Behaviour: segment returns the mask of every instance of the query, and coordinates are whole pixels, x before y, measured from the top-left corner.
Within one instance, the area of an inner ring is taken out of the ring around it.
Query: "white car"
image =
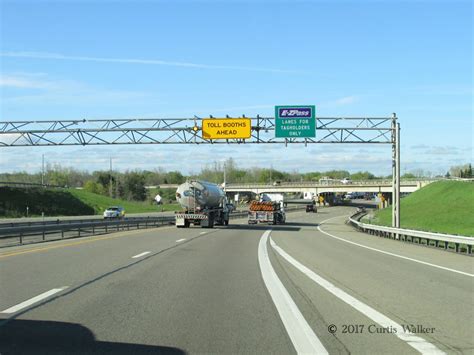
[[[349,178],[345,178],[340,181],[344,184],[351,184],[352,182],[353,181]]]
[[[123,207],[119,206],[113,206],[106,209],[103,214],[104,219],[111,218],[123,218],[125,215],[125,211]]]

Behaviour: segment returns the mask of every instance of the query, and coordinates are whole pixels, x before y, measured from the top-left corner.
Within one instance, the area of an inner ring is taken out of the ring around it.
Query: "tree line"
[[[41,172],[31,174],[26,172],[8,173],[0,173],[0,181],[9,182],[43,183],[45,184],[72,187],[81,187],[90,192],[122,199],[142,201],[148,198],[146,186],[158,186],[164,184],[180,184],[189,179],[200,179],[216,183],[222,183],[225,179],[227,183],[272,183],[276,181],[294,182],[305,181],[317,181],[323,178],[327,178],[340,180],[346,178],[354,180],[367,180],[385,178],[391,178],[391,176],[377,176],[367,171],[362,171],[351,173],[346,170],[333,170],[317,172],[300,173],[296,171],[290,172],[269,168],[262,168],[256,167],[244,169],[237,166],[234,159],[230,158],[223,162],[215,162],[202,168],[199,173],[186,176],[178,171],[166,171],[161,168],[153,170],[141,170],[120,172],[116,171],[98,171],[90,172],[54,165],[47,165],[43,176]],[[472,177],[472,168],[470,164],[451,167],[445,176],[467,178]],[[426,177],[422,171],[404,174],[401,178],[421,178]]]

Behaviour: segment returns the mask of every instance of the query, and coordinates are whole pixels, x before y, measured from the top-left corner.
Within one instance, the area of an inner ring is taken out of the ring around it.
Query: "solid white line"
[[[138,258],[146,255],[150,253],[150,251],[146,251],[146,252],[141,253],[132,257],[133,258]]]
[[[52,289],[39,295],[34,297],[19,304],[11,307],[5,310],[0,312],[1,313],[14,313],[42,300],[62,291],[68,287],[69,286],[64,286],[64,287]]]
[[[258,259],[263,280],[276,307],[287,332],[297,353],[328,354],[325,348],[306,321],[296,305],[275,272],[272,266],[268,255],[267,244],[268,237],[272,230],[267,230],[262,236],[259,243],[258,252]]]
[[[206,232],[200,232],[201,235],[204,234],[208,233]]]
[[[331,234],[322,230],[319,225],[317,228],[320,232],[326,235],[344,242],[364,248],[381,253],[388,255],[415,262],[429,266],[460,274],[471,277],[474,277],[474,274],[472,274],[454,269],[430,263],[393,253],[385,251],[354,242],[348,240]],[[321,222],[321,224],[331,219],[343,216],[338,216],[326,220]]]
[[[270,238],[270,244],[280,255],[312,280],[337,297],[383,327],[388,328],[396,329],[395,335],[409,345],[423,354],[444,354],[444,352],[439,349],[434,345],[406,330],[400,325],[376,310],[348,294],[306,267],[288,254],[282,249]]]
[[[186,238],[181,239],[177,240],[176,239],[176,243],[182,242],[186,240]]]

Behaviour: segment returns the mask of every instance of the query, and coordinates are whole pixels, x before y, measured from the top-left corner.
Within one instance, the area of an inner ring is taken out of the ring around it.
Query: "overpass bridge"
[[[313,182],[282,182],[278,184],[254,183],[226,183],[226,192],[233,192],[237,193],[250,192],[258,194],[263,193],[299,193],[310,192],[315,194],[326,193],[366,192],[377,193],[392,193],[392,180],[368,180],[366,181],[355,181],[349,184],[337,183],[324,184]],[[403,193],[411,193],[437,180],[402,180],[400,183],[400,191]]]

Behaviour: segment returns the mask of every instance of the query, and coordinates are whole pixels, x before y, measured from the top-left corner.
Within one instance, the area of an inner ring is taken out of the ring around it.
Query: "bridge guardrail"
[[[359,211],[349,218],[349,222],[358,229],[364,232],[374,235],[404,241],[414,242],[421,245],[424,240],[427,246],[433,246],[439,249],[439,242],[443,242],[445,251],[449,249],[449,244],[453,242],[455,252],[459,253],[464,245],[468,255],[472,256],[472,248],[474,244],[474,237],[452,235],[448,234],[430,232],[415,230],[382,226],[364,223],[358,220],[368,212],[363,211]]]
[[[323,183],[306,181],[300,182],[282,182],[278,184],[258,183],[227,183],[225,188],[244,188],[267,187],[293,187],[297,186],[306,187],[318,187],[337,186],[346,187],[355,186],[378,185],[383,185],[392,186],[392,180],[373,180],[356,180],[349,183],[345,184],[341,182],[335,183]],[[438,180],[420,180],[402,179],[400,183],[403,185],[414,185],[421,184],[424,185]]]

